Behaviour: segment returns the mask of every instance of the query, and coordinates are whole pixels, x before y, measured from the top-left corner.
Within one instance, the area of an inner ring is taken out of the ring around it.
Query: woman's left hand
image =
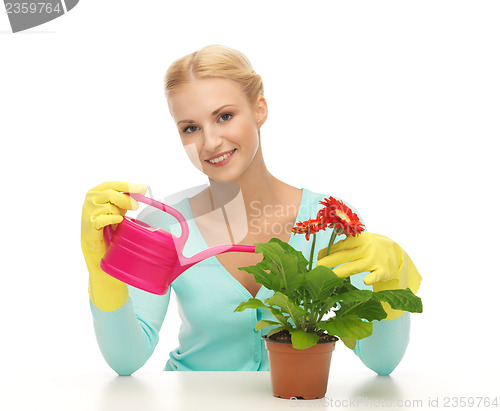
[[[317,265],[322,265],[331,268],[338,277],[345,277],[364,272],[371,272],[363,278],[365,284],[372,285],[373,291],[410,288],[412,292],[416,294],[422,278],[407,253],[396,243],[383,235],[367,232],[363,232],[355,237],[351,236],[332,245],[330,249],[330,254],[326,257],[326,248],[319,251]],[[392,309],[387,303],[383,302],[383,306],[388,315],[386,320],[392,320],[401,316],[405,312]]]
[[[392,289],[410,288],[415,294],[419,287],[421,277],[406,252],[396,243],[383,235],[367,232],[363,232],[356,236],[350,236],[332,245],[330,249],[330,254],[326,257],[326,248],[319,251],[317,264],[332,268],[335,274],[340,277],[346,277],[363,272],[371,272],[363,278],[366,285],[373,285],[373,291]]]

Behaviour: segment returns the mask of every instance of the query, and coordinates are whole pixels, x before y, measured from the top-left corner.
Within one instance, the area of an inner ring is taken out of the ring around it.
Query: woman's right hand
[[[115,181],[100,184],[89,191],[86,196],[82,212],[81,229],[81,246],[89,273],[89,296],[93,304],[100,310],[109,312],[117,309],[124,305],[128,298],[128,289],[125,283],[109,275],[100,269],[99,264],[106,251],[106,246],[103,233],[103,227],[121,222],[127,210],[134,210],[138,208],[138,202],[129,196],[125,192],[145,194],[147,189],[145,185]]]
[[[104,254],[106,250],[106,246],[103,234],[103,227],[113,224],[117,224],[121,222],[127,210],[136,210],[139,206],[136,200],[124,193],[126,192],[137,193],[144,195],[147,190],[147,185],[115,181],[100,184],[90,190],[86,196],[82,211],[81,230],[82,249],[84,248],[84,254],[89,251],[96,253]]]

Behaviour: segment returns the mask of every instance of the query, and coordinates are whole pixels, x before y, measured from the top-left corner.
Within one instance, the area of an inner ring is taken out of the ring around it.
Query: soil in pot
[[[273,396],[288,399],[293,397],[307,399],[323,398],[326,393],[328,381],[331,356],[338,338],[323,334],[317,344],[304,350],[294,349],[291,344],[291,337],[287,330],[283,330],[269,337],[263,336],[269,356],[269,361]]]
[[[291,334],[286,330],[282,330],[266,338],[268,338],[273,341],[283,342],[287,342],[291,343]],[[319,339],[318,343],[337,341],[338,339],[337,337],[331,336],[327,334],[322,334]]]

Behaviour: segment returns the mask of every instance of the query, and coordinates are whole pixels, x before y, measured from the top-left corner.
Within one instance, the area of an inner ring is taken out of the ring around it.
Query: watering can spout
[[[181,264],[185,262],[186,266],[183,265],[184,270],[196,264],[201,261],[211,257],[214,257],[220,254],[230,252],[247,252],[254,253],[256,247],[249,245],[225,245],[215,246],[208,249],[202,251],[196,254],[191,257],[187,258],[181,255],[179,259]]]

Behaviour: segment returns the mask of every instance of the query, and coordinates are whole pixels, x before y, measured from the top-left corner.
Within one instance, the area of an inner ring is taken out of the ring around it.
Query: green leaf
[[[292,347],[298,349],[305,349],[309,348],[317,343],[320,337],[315,333],[306,332],[301,329],[293,329],[289,332],[291,333]]]
[[[356,339],[346,338],[341,338],[341,339],[345,346],[351,349],[352,350],[355,348],[357,341]]]
[[[317,306],[324,314],[322,315],[326,315],[331,309],[336,307],[338,303],[337,301],[333,299],[333,296],[330,296],[317,304]]]
[[[285,254],[283,248],[278,244],[274,242],[269,241],[266,243],[255,243],[256,248],[255,251],[257,253],[262,253],[264,258],[263,257],[263,261],[267,259],[267,260],[272,261],[279,261],[281,256]]]
[[[307,312],[302,308],[294,303],[289,297],[284,294],[280,292],[277,292],[272,296],[264,301],[271,306],[277,306],[283,311],[289,314],[293,321],[296,327],[298,325],[298,321],[301,316],[307,315]]]
[[[383,301],[388,303],[393,309],[421,313],[423,309],[421,299],[414,294],[409,288],[404,289],[388,290],[373,292],[373,298],[377,301]]]
[[[245,271],[253,275],[256,282],[263,285],[266,288],[270,290],[277,291],[281,290],[281,285],[280,280],[278,276],[272,273],[267,273],[259,264],[252,266],[238,267],[239,270]]]
[[[235,311],[233,312],[246,310],[248,308],[266,308],[265,304],[257,298],[251,298],[247,301],[245,301],[239,304],[234,310]]]
[[[385,319],[387,317],[387,313],[383,308],[381,303],[377,301],[372,300],[368,300],[363,302],[348,313],[354,315],[360,318],[368,320],[368,321],[381,320]]]
[[[351,291],[341,294],[338,296],[341,300],[343,302],[347,303],[356,302],[360,302],[368,300],[372,298],[373,292],[369,290],[360,290],[356,289],[356,290]]]
[[[335,292],[337,294],[341,294],[356,290],[359,290],[355,286],[350,283],[350,277],[345,278],[346,282],[344,283],[342,287],[338,288]]]
[[[287,289],[287,293],[291,294],[296,290],[300,288],[304,285],[305,279],[305,275],[304,273],[300,273],[293,271],[285,271],[286,283]]]
[[[276,271],[277,269],[282,270],[282,259],[287,255],[281,246],[275,242],[270,241],[266,243],[256,243],[256,253],[263,253],[263,260],[259,263],[263,269]]]
[[[310,294],[313,300],[322,300],[326,298],[331,294],[331,290],[342,285],[345,281],[344,279],[336,276],[332,271],[332,270],[324,266],[317,266],[305,275],[305,281],[304,285]]]
[[[267,327],[274,325],[282,325],[278,322],[277,322],[269,320],[261,320],[256,323],[255,330],[261,330]]]
[[[270,238],[269,242],[278,244],[287,254],[295,255],[297,258],[297,260],[299,272],[306,272],[307,264],[308,266],[308,261],[301,252],[295,249],[289,244],[277,238]]]
[[[267,333],[267,337],[268,337],[282,330],[288,329],[292,329],[288,326],[284,325],[277,327],[271,330]]]
[[[295,250],[288,244],[276,238],[272,238],[268,243],[256,243],[256,252],[263,252],[263,260],[259,263],[261,268],[265,270],[270,270],[269,275],[278,277],[280,284],[280,289],[287,289],[294,290],[303,285],[304,281],[304,273],[307,262],[301,253]]]
[[[244,309],[251,308],[267,308],[264,303],[260,300],[255,298],[250,298],[248,301],[240,303],[236,309],[233,311],[236,312],[243,311]]]
[[[250,298],[248,301],[240,303],[233,312],[239,312],[249,308],[254,309],[262,308],[268,311],[278,320],[280,324],[288,324],[288,320],[279,309],[265,305],[261,300],[254,298]]]
[[[284,314],[280,311],[280,309],[273,307],[263,307],[267,310],[282,324],[289,324],[287,319]]]
[[[304,284],[305,278],[305,274],[299,272],[297,257],[293,255],[284,255],[281,260],[281,266],[278,268],[283,270],[284,282],[284,287],[288,290],[292,290],[296,289]]]
[[[318,323],[318,326],[329,334],[334,335],[340,338],[349,338],[358,340],[370,336],[372,333],[372,323],[363,321],[355,316],[349,316],[351,315],[343,317],[335,317],[326,321],[322,321]]]
[[[373,299],[373,292],[368,290],[355,290],[332,297],[332,300],[340,302],[341,308],[336,311],[336,315],[339,317],[346,315],[353,315],[370,321],[377,320],[381,320],[387,317],[387,314],[383,308],[381,303]]]

